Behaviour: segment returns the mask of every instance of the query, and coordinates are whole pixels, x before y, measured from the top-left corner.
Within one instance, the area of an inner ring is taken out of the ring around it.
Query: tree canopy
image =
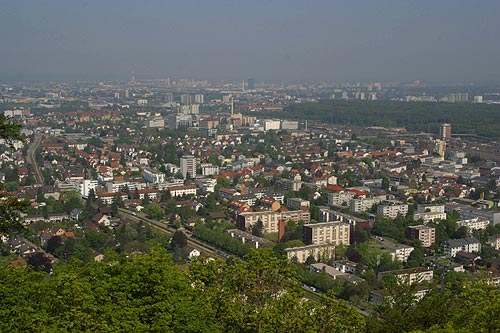
[[[245,260],[231,259],[226,263],[218,261],[199,261],[192,263],[189,269],[181,271],[173,262],[171,256],[163,250],[153,249],[149,254],[117,257],[99,263],[95,262],[83,265],[77,260],[55,268],[53,274],[4,266],[0,267],[0,277],[2,284],[0,290],[0,331],[6,332],[23,331],[89,331],[110,332],[121,331],[202,332],[359,332],[365,330],[365,321],[363,317],[344,303],[335,301],[330,297],[324,297],[321,302],[306,301],[287,261],[278,259],[267,251],[250,251]]]

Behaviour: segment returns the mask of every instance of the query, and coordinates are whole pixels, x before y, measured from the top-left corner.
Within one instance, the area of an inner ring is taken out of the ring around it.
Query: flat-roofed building
[[[377,214],[384,216],[382,217],[390,218],[394,219],[400,215],[404,217],[408,212],[408,204],[404,204],[397,202],[385,202],[385,203],[377,207]]]
[[[296,210],[294,211],[271,211],[249,212],[245,212],[241,213],[236,216],[237,227],[241,230],[249,230],[260,220],[263,224],[263,233],[269,233],[278,232],[278,225],[280,221],[289,222],[287,221],[292,221],[296,222],[303,221],[307,223],[310,222],[310,214],[308,211]]]
[[[422,267],[412,268],[398,270],[386,271],[378,273],[378,280],[381,281],[384,276],[395,276],[399,282],[404,283],[411,283],[432,282],[433,278],[433,271]]]
[[[333,222],[327,222],[312,224],[305,224],[303,227],[304,242],[307,244],[326,244],[341,245],[339,244],[350,245],[350,229],[349,224],[338,221]]]
[[[421,243],[423,247],[428,247],[432,246],[435,242],[435,228],[423,225],[418,225],[414,226],[409,226],[406,231],[406,234],[409,239],[414,240],[419,240]]]
[[[289,260],[293,260],[296,259],[298,263],[305,263],[308,257],[311,256],[317,261],[328,260],[334,258],[335,252],[335,246],[327,244],[321,244],[317,245],[307,245],[302,247],[286,248],[285,252]]]
[[[460,227],[464,226],[469,230],[467,231],[480,230],[485,230],[488,226],[490,223],[490,221],[477,217],[477,218],[465,220],[461,220],[457,222],[458,226]]]

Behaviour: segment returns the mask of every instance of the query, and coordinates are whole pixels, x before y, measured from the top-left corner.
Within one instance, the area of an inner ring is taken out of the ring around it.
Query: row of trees
[[[327,123],[334,123],[358,126],[370,126],[403,127],[413,131],[429,131],[437,133],[444,117],[453,124],[454,130],[459,133],[475,133],[498,139],[500,131],[500,118],[499,107],[495,105],[476,104],[436,103],[410,103],[390,101],[344,101],[337,100],[315,103],[290,105],[279,117],[301,120],[305,119]]]
[[[213,229],[202,224],[197,224],[193,230],[193,235],[198,238],[203,240],[215,246],[228,251],[232,253],[241,257],[247,254],[252,247],[248,244],[245,244],[238,240],[223,232]]]

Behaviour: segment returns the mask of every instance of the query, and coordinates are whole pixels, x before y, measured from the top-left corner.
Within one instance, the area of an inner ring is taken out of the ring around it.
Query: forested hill
[[[500,138],[500,105],[460,103],[433,103],[411,102],[375,101],[340,101],[334,100],[315,103],[296,104],[285,108],[283,112],[278,113],[268,112],[268,116],[286,119],[307,120],[364,127],[369,126],[403,127],[410,131],[429,131],[435,133],[439,133],[439,125],[446,121],[452,124],[453,133],[459,133],[476,134],[493,138]]]
[[[444,291],[436,287],[422,301],[416,302],[414,297],[415,285],[390,285],[389,301],[381,305],[373,317],[364,317],[343,301],[325,295],[320,302],[305,300],[289,261],[279,259],[270,252],[251,250],[244,260],[230,259],[226,262],[216,261],[196,261],[180,269],[165,250],[157,248],[146,254],[125,256],[110,255],[106,261],[83,264],[77,260],[55,268],[54,273],[37,272],[30,269],[14,268],[4,264],[0,265],[0,332],[238,332],[329,332],[498,332],[500,325],[500,289],[481,282],[470,283],[462,279],[449,280]]]
[[[365,332],[365,319],[342,301],[338,302],[331,298],[326,298],[320,303],[303,300],[299,281],[294,278],[289,261],[277,259],[271,252],[251,251],[244,263],[239,259],[231,259],[226,263],[217,261],[195,262],[181,269],[173,262],[171,256],[161,249],[155,249],[144,255],[113,257],[101,263],[94,262],[83,265],[79,261],[57,267],[52,274],[0,265],[0,332],[236,332]]]

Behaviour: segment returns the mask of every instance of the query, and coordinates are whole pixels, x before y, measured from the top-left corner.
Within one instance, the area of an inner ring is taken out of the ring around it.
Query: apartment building
[[[353,200],[355,196],[355,194],[354,193],[346,191],[342,191],[338,192],[328,193],[328,204],[331,206],[336,206],[349,205],[352,199]]]
[[[310,206],[310,201],[308,200],[303,199],[299,198],[288,198],[287,201],[287,206],[293,209],[301,209],[301,207],[304,207],[309,208]]]
[[[285,223],[289,221],[295,221],[293,222],[303,221],[306,223],[310,222],[310,213],[307,211],[298,210],[294,211],[282,211],[284,212],[275,211],[245,212],[241,213],[236,216],[237,227],[241,230],[250,230],[257,221],[262,221],[263,225],[263,233],[269,233],[278,232],[278,225],[280,221],[284,221]]]
[[[500,223],[500,212],[493,210],[481,209],[461,206],[459,210],[460,211],[460,215],[462,219],[471,219],[478,218],[491,221],[492,225],[496,225],[496,224]]]
[[[307,245],[302,247],[286,248],[285,251],[288,259],[293,261],[296,257],[297,263],[305,263],[308,257],[311,256],[317,261],[327,260],[333,258],[335,253],[335,246],[327,244],[322,244],[318,245]]]
[[[339,244],[350,245],[350,229],[349,224],[338,221],[333,222],[327,222],[312,224],[305,224],[303,228],[304,242],[309,245],[312,244],[324,244],[341,245]]]
[[[397,202],[383,202],[385,203],[377,207],[377,214],[381,215],[384,217],[394,219],[399,215],[404,216],[408,213],[408,205]]]
[[[175,186],[171,186],[167,188],[169,191],[172,197],[174,197],[186,195],[196,195],[197,193],[197,187],[194,185],[177,185]]]
[[[182,156],[180,159],[180,169],[185,180],[187,177],[194,178],[196,177],[196,158],[193,156]]]
[[[156,170],[153,170],[145,169],[143,175],[144,178],[147,182],[155,184],[161,183],[165,182],[165,174],[160,172]]]
[[[349,224],[353,229],[357,226],[362,227],[360,228],[365,228],[369,227],[370,223],[365,219],[359,218],[353,215],[347,214],[332,210],[327,207],[323,206],[319,206],[319,222],[323,222],[340,221]]]
[[[465,220],[461,220],[457,222],[458,226],[460,227],[464,226],[469,230],[467,231],[480,230],[485,230],[488,226],[490,223],[490,221],[477,217],[477,218]]]
[[[410,284],[415,283],[428,282],[432,282],[433,278],[433,271],[422,267],[417,268],[413,268],[397,270],[380,272],[378,274],[378,280],[380,281],[385,276],[393,275],[397,278],[399,282],[410,283]]]
[[[391,255],[393,260],[397,260],[401,262],[407,262],[411,253],[414,249],[414,247],[400,244],[393,247],[387,249],[387,250]]]
[[[412,218],[416,221],[422,219],[424,224],[426,224],[429,222],[436,220],[442,219],[446,219],[447,214],[445,213],[445,209],[444,205],[418,205],[417,207],[417,211]]]
[[[500,234],[496,234],[498,235],[489,236],[487,241],[495,250],[499,250],[500,248]]]
[[[435,228],[423,225],[417,225],[415,226],[409,226],[406,230],[406,234],[409,239],[414,240],[419,240],[423,247],[428,247],[432,246],[435,242]]]
[[[445,242],[443,246],[444,251],[447,256],[451,257],[455,257],[457,253],[461,251],[468,253],[479,253],[481,250],[481,242],[474,237],[466,237],[468,238],[456,239],[451,239]]]
[[[377,202],[375,199],[371,198],[358,198],[350,201],[350,211],[353,213],[358,213],[365,212],[371,209]]]

